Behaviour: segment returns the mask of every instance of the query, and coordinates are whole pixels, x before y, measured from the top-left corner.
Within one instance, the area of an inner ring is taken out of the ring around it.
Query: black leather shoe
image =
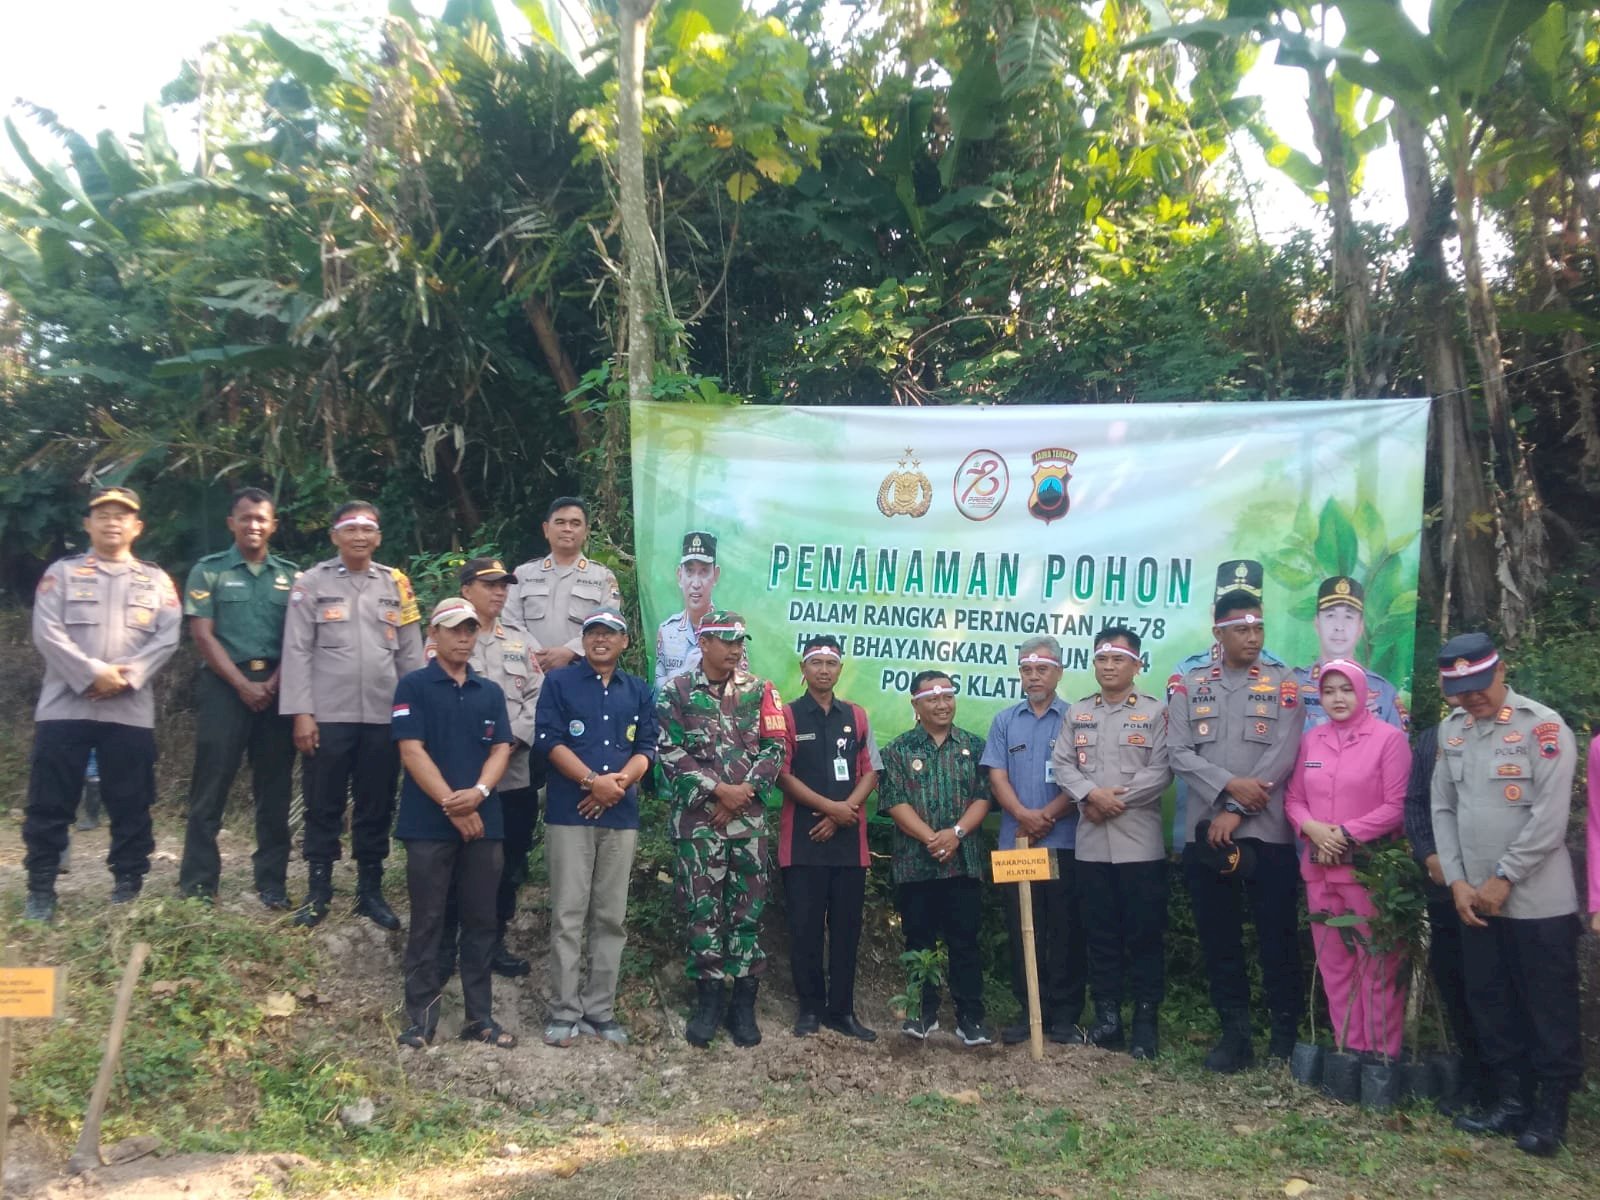
[[[1524,1130],[1517,1140],[1517,1148],[1525,1153],[1539,1157],[1555,1157],[1564,1142],[1568,1120],[1569,1094],[1566,1086],[1541,1085],[1539,1100]]]
[[[309,928],[317,926],[328,915],[333,894],[332,881],[332,864],[327,862],[308,862],[308,879],[306,900],[293,916],[293,924],[298,927]]]
[[[829,1015],[823,1018],[822,1026],[848,1037],[870,1043],[877,1039],[877,1033],[860,1022],[853,1012],[842,1016]]]
[[[1158,1007],[1155,1003],[1141,1002],[1135,1004],[1130,1042],[1130,1053],[1133,1058],[1139,1060],[1150,1060],[1157,1057],[1159,1041],[1158,1036]]]
[[[802,1010],[797,1015],[792,1032],[795,1037],[804,1037],[816,1034],[820,1028],[820,1022],[818,1016],[813,1012]]]
[[[1030,1023],[1025,1019],[1002,1027],[1000,1034],[1000,1042],[1004,1045],[1015,1045],[1027,1042],[1030,1038]]]
[[[1078,1024],[1074,1022],[1062,1022],[1049,1025],[1045,1031],[1047,1039],[1055,1044],[1074,1045],[1082,1045],[1088,1043],[1088,1036],[1085,1030]]]
[[[115,878],[114,885],[110,899],[111,903],[119,905],[129,903],[136,899],[142,890],[143,879],[139,876],[129,875],[123,875]]]
[[[497,948],[490,962],[490,968],[493,973],[502,977],[515,978],[528,975],[532,969],[529,960],[512,954],[501,944]]]
[[[1457,1116],[1453,1122],[1453,1128],[1479,1136],[1516,1136],[1521,1134],[1528,1123],[1530,1114],[1529,1107],[1519,1094],[1512,1093],[1501,1095],[1494,1105],[1487,1109]]]
[[[262,906],[271,911],[286,911],[290,909],[291,905],[285,890],[281,888],[264,888],[258,894]]]
[[[1119,1005],[1098,1005],[1096,1022],[1084,1035],[1085,1042],[1100,1048],[1110,1050],[1121,1050],[1125,1043],[1125,1033]]]
[[[1247,1010],[1236,1010],[1222,1013],[1222,1036],[1204,1060],[1204,1068],[1215,1073],[1228,1074],[1239,1072],[1254,1065],[1254,1055],[1250,1017]]]

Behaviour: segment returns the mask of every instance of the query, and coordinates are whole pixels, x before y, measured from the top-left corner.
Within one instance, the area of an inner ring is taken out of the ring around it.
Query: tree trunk
[[[628,400],[639,402],[650,397],[654,366],[654,336],[651,323],[656,313],[655,259],[645,183],[642,125],[643,76],[650,20],[656,0],[618,0],[619,39],[618,154],[619,211],[622,237],[622,287],[625,316]]]
[[[563,346],[547,305],[539,295],[531,294],[523,300],[523,311],[552,375],[563,396],[568,396],[578,388],[580,380],[575,369]],[[577,449],[580,454],[593,448],[595,438],[592,420],[586,410],[572,405],[569,410]]]
[[[1486,451],[1473,427],[1463,352],[1455,331],[1456,306],[1441,245],[1448,220],[1448,203],[1437,204],[1423,126],[1399,106],[1390,117],[1401,161],[1413,257],[1419,337],[1428,389],[1435,398],[1431,431],[1439,470],[1442,519],[1438,527],[1441,574],[1441,634],[1456,628],[1480,628],[1490,620],[1496,608],[1493,545],[1488,532],[1492,526],[1493,506],[1486,480]]]
[[[1321,66],[1307,71],[1310,83],[1308,107],[1315,145],[1326,175],[1332,238],[1334,291],[1341,307],[1346,344],[1345,397],[1372,395],[1374,388],[1370,367],[1370,283],[1366,260],[1354,220],[1348,163],[1329,76]]]
[[[1496,505],[1496,576],[1501,586],[1499,621],[1507,639],[1514,642],[1529,624],[1533,603],[1547,581],[1549,566],[1541,497],[1516,431],[1505,380],[1497,318],[1482,266],[1477,215],[1477,179],[1473,163],[1468,120],[1458,111],[1447,116],[1446,141],[1454,184],[1469,328],[1480,367],[1489,434]]]

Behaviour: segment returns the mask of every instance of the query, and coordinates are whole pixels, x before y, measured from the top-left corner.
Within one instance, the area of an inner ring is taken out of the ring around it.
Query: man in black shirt
[[[792,971],[799,1006],[794,1035],[812,1035],[822,1026],[864,1041],[874,1041],[877,1034],[855,1018],[853,996],[868,863],[865,802],[876,786],[880,761],[864,709],[836,698],[833,692],[842,668],[842,650],[836,637],[820,636],[805,642],[800,659],[807,692],[788,705],[786,762],[776,781],[783,797],[778,848],[792,942]],[[825,930],[830,943],[825,977],[823,964]]]

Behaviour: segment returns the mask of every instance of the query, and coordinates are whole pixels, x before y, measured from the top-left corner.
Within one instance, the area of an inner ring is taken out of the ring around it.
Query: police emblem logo
[[[1523,795],[1523,790],[1519,785],[1513,784],[1507,784],[1504,790],[1504,796],[1507,802],[1515,802],[1520,801]]]
[[[1046,448],[1034,452],[1031,458],[1033,464],[1032,489],[1028,502],[1028,510],[1031,515],[1047,524],[1066,516],[1070,507],[1068,488],[1071,478],[1071,468],[1076,462],[1077,452],[1062,448]]]
[[[1254,725],[1254,731],[1259,736],[1268,734],[1268,724],[1264,721],[1257,721]]]
[[[1348,596],[1351,592],[1351,588],[1349,580],[1344,578],[1340,578],[1335,585],[1334,592],[1340,596]]]
[[[1126,744],[1132,746],[1143,746],[1147,745],[1147,738],[1141,733],[1134,732],[1127,735]]]
[[[884,477],[877,494],[877,507],[886,518],[901,515],[917,518],[924,516],[931,505],[933,490],[930,480],[923,472],[912,448],[908,447],[896,466]]]
[[[981,522],[992,518],[1000,509],[1009,492],[1009,471],[1003,456],[992,450],[982,449],[971,452],[957,468],[952,485],[955,504],[958,512],[969,520]]]
[[[924,761],[920,758],[913,758],[910,763],[911,769],[915,772],[921,772],[924,768]]]
[[[1197,734],[1204,736],[1210,734],[1210,723],[1202,721],[1196,727]]]
[[[1539,745],[1540,757],[1551,761],[1559,756],[1559,725],[1554,722],[1545,722],[1538,725],[1533,732],[1534,741]]]
[[[578,737],[582,735],[585,731],[586,727],[583,721],[575,719],[569,722],[568,730],[569,736]]]

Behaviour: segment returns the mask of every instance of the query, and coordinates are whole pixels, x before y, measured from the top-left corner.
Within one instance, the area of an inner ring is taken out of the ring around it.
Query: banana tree
[[[1337,69],[1351,82],[1388,97],[1417,118],[1428,132],[1453,185],[1463,269],[1468,325],[1478,363],[1489,430],[1501,623],[1508,637],[1515,638],[1527,627],[1534,599],[1545,585],[1549,572],[1544,503],[1516,428],[1506,382],[1497,317],[1483,267],[1479,210],[1481,184],[1479,150],[1486,103],[1505,74],[1512,47],[1550,7],[1548,0],[1433,0],[1425,33],[1391,0],[1340,0],[1338,7],[1346,27]]]

